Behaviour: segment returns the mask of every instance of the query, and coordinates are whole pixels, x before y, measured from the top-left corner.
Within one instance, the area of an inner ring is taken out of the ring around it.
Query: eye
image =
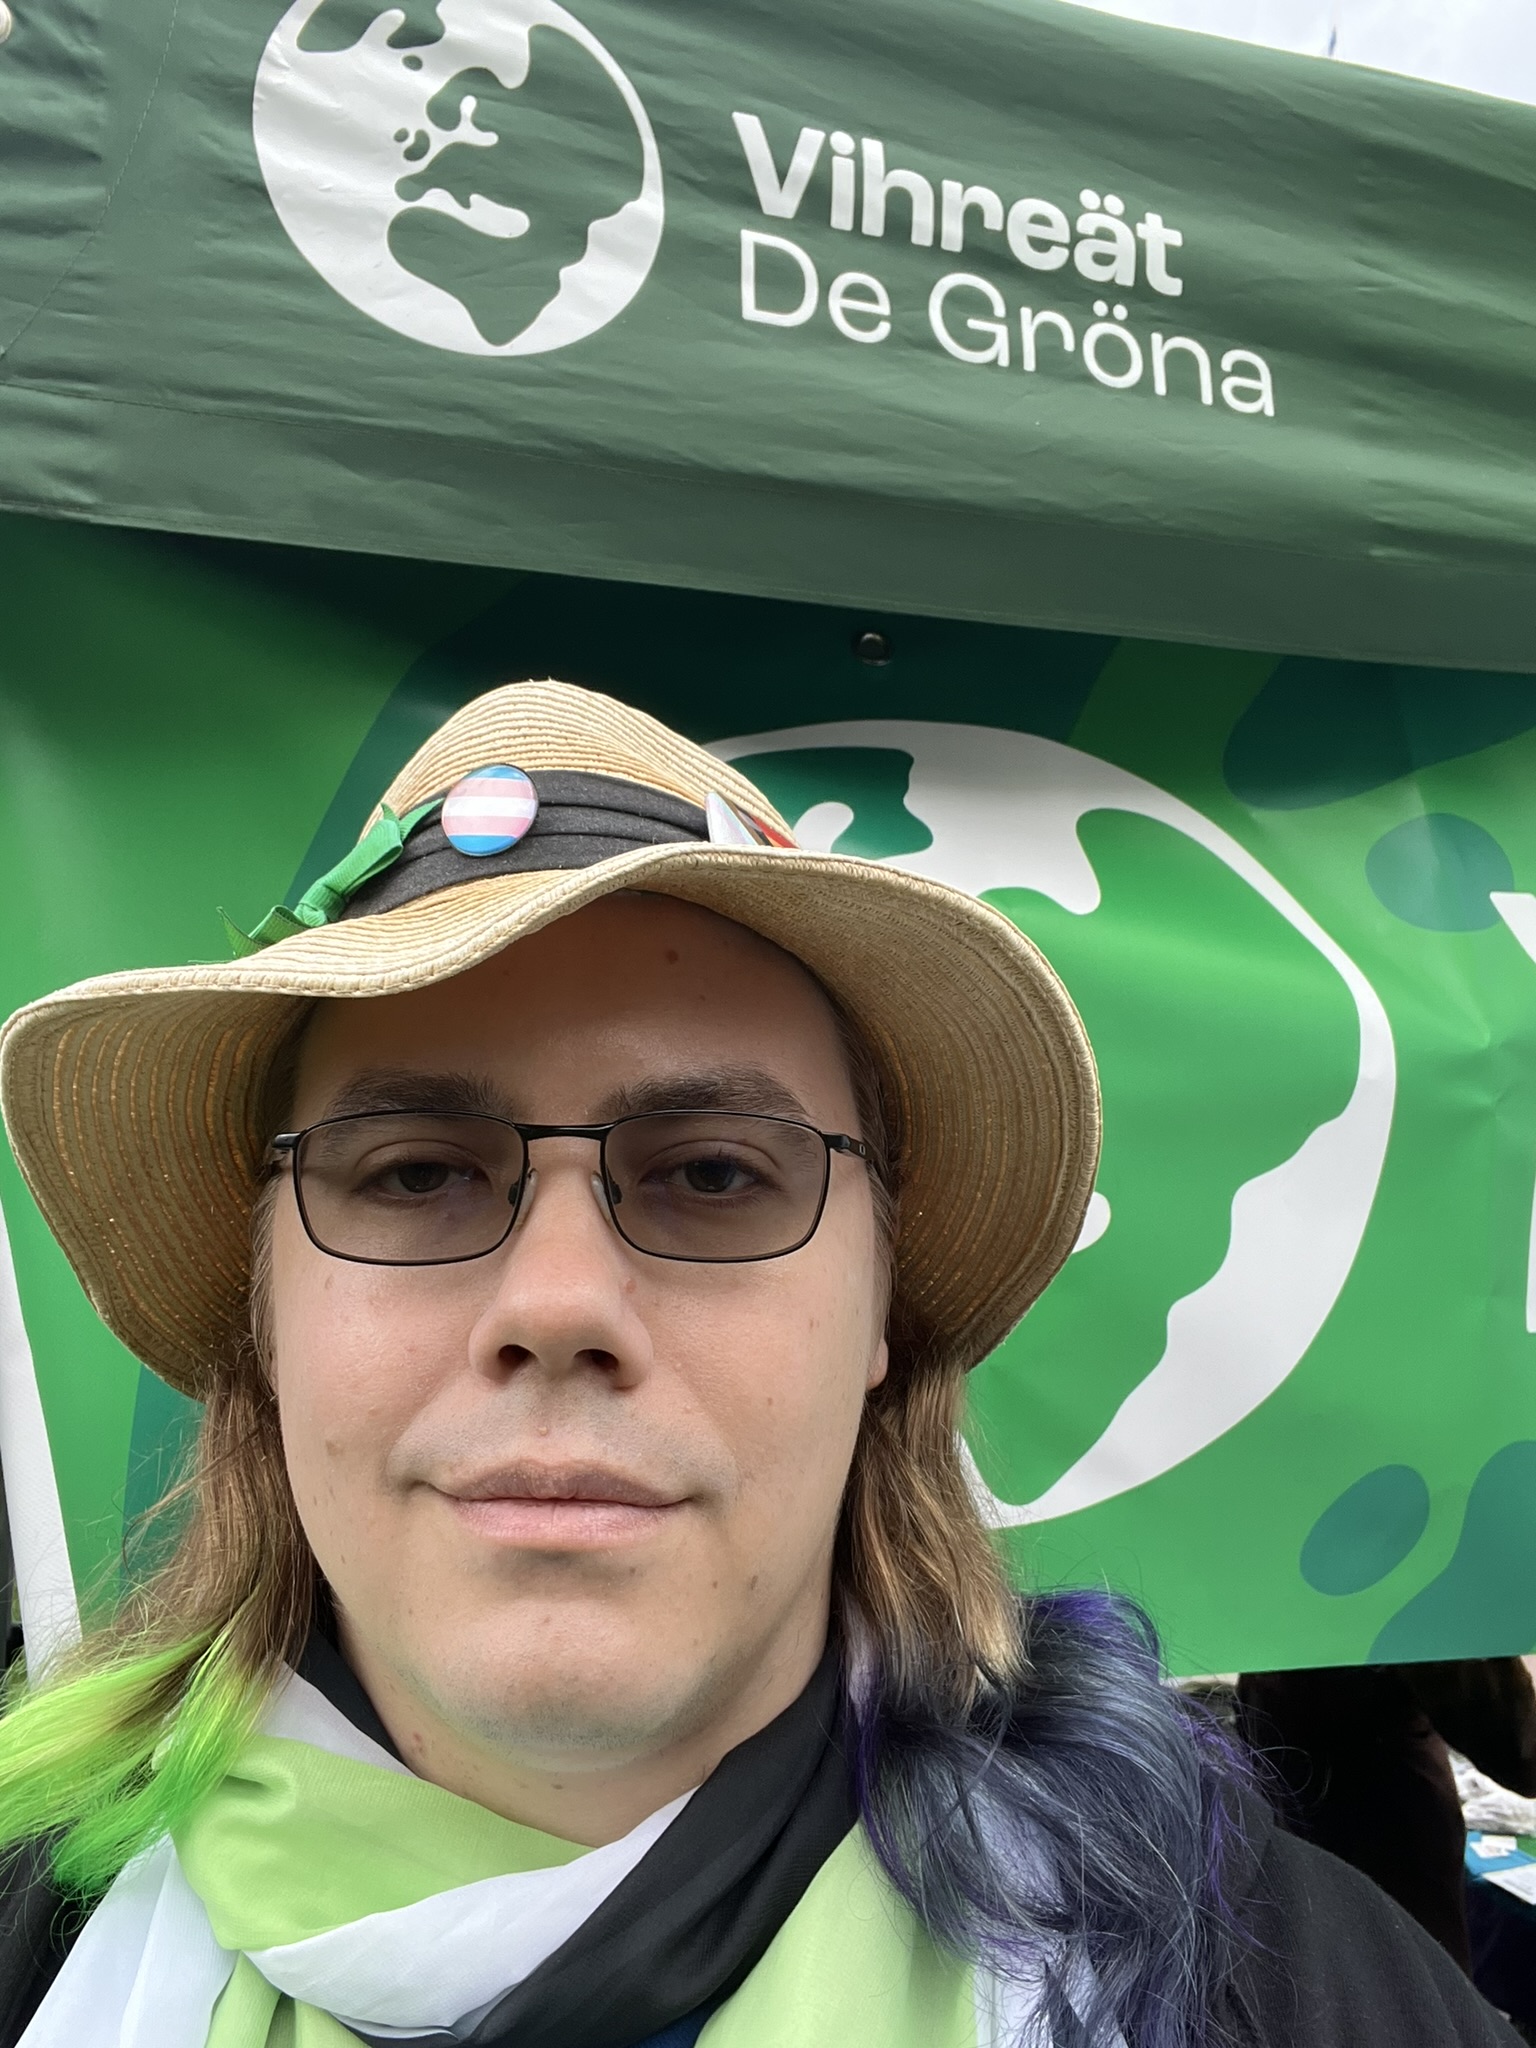
[[[474,1161],[451,1157],[418,1154],[379,1159],[366,1164],[356,1177],[356,1193],[362,1197],[388,1201],[421,1201],[470,1189],[486,1179],[484,1168]]]
[[[653,1200],[704,1203],[742,1202],[762,1195],[772,1182],[771,1164],[744,1149],[715,1143],[706,1150],[671,1147],[644,1165],[639,1177],[641,1189]]]
[[[407,1161],[390,1170],[383,1178],[385,1185],[392,1181],[397,1184],[400,1191],[408,1195],[427,1195],[441,1190],[451,1177],[451,1169],[441,1162],[423,1161]]]
[[[689,1191],[706,1196],[723,1196],[742,1192],[756,1184],[756,1178],[741,1159],[726,1155],[700,1156],[685,1162],[674,1170]]]

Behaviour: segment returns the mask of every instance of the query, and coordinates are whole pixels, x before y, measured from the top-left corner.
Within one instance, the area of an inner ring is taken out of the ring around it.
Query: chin
[[[694,1638],[675,1642],[666,1628],[594,1616],[587,1602],[575,1613],[508,1623],[506,1616],[459,1635],[433,1675],[430,1689],[440,1715],[497,1747],[611,1754],[650,1748],[692,1732],[695,1724],[708,1720],[715,1688],[715,1662]]]

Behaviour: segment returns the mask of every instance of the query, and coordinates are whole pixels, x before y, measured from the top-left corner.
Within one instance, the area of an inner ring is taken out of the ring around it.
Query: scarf
[[[800,1700],[724,1759],[703,1786],[652,1815],[619,1841],[591,1850],[518,1825],[413,1776],[385,1744],[359,1687],[349,1714],[299,1672],[285,1676],[231,1770],[186,1826],[132,1861],[91,1916],[23,2039],[29,2048],[338,2048],[352,2038],[421,2048],[449,2042],[484,2048],[627,2048],[728,1997],[745,1981],[852,1827],[854,1817],[836,1729],[839,1680],[831,1650]],[[324,1656],[304,1662],[324,1678]]]
[[[1002,1980],[941,1952],[890,1886],[852,1812],[837,1734],[838,1671],[830,1652],[801,1700],[725,1759],[703,1786],[652,1815],[622,1840],[590,1850],[511,1822],[413,1776],[396,1755],[366,1696],[335,1650],[318,1638],[274,1693],[236,1764],[188,1824],[129,1864],[88,1921],[22,2039],[22,2048],[358,2048],[455,2048],[851,2048],[1077,2048],[1082,2030],[1069,2009],[1051,2026],[1038,1971]]]

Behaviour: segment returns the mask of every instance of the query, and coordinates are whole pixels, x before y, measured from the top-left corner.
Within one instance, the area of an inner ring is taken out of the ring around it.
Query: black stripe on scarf
[[[808,1687],[784,1713],[728,1754],[635,1868],[567,1941],[493,2006],[466,2037],[436,2032],[408,2038],[361,2036],[376,2048],[436,2048],[454,2038],[465,2048],[630,2048],[706,2007],[711,2008],[739,1989],[857,1816],[842,1741],[842,1686],[839,1654],[830,1645]],[[300,1673],[361,1731],[392,1750],[369,1700],[321,1623],[300,1665]]]

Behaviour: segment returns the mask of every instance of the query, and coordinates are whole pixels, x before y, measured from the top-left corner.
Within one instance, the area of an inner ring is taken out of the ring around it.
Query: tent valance
[[[698,3],[423,0],[138,0],[28,1],[0,55],[0,505],[91,520],[951,615],[1375,659],[1506,668],[1536,667],[1528,600],[1533,544],[1536,111],[1036,0]]]

